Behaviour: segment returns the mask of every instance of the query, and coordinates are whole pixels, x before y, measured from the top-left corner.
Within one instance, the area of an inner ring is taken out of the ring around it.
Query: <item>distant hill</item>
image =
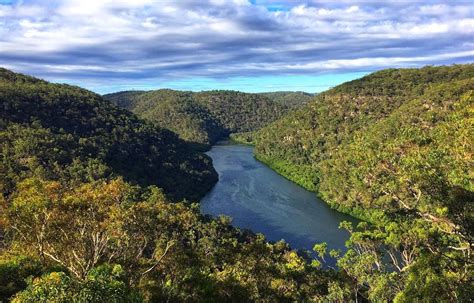
[[[140,92],[128,91],[105,95],[104,97],[114,103],[135,113],[141,117],[161,127],[169,129],[179,134],[180,138],[192,143],[201,148],[206,149],[219,139],[233,133],[255,131],[283,116],[291,106],[286,106],[280,103],[284,101],[274,102],[264,95],[243,93],[235,91],[206,91],[197,93],[164,89],[146,92]]]
[[[312,94],[304,92],[298,91],[279,91],[275,92],[265,92],[259,94],[267,97],[271,100],[290,108],[296,108],[301,106],[307,103],[314,98],[318,94]]]
[[[117,107],[95,93],[73,86],[51,83],[4,69],[0,69],[0,146],[2,153],[10,161],[0,163],[0,174],[6,177],[2,179],[1,189],[5,195],[11,192],[19,180],[33,174],[39,174],[48,179],[64,178],[69,179],[83,179],[116,175],[121,175],[131,182],[143,185],[159,185],[172,200],[190,199],[198,201],[213,185],[217,179],[217,175],[212,166],[211,160],[204,154],[192,151],[171,131],[151,125],[129,112]]]
[[[118,106],[126,109],[132,111],[135,106],[135,102],[139,96],[145,93],[147,91],[140,91],[136,90],[136,91],[132,90],[134,91],[123,91],[115,93],[112,93],[104,95],[105,98],[113,103]]]
[[[324,243],[314,243],[313,252],[292,251],[284,241],[269,243],[259,234],[233,228],[228,217],[211,218],[201,215],[195,204],[171,203],[155,185],[174,201],[184,198],[197,200],[215,183],[217,176],[208,157],[193,150],[172,131],[154,125],[86,90],[74,86],[54,84],[0,68],[0,275],[0,301],[27,302],[227,302],[471,302],[473,297],[474,189],[472,171],[474,110],[474,64],[416,69],[387,69],[341,85],[317,96],[301,108],[289,112],[274,122],[269,121],[289,110],[265,96],[222,91],[196,93],[167,90],[114,94],[117,103],[170,128],[174,127],[184,137],[210,140],[231,132],[261,129],[245,135],[256,144],[255,155],[284,176],[316,192],[333,207],[367,220],[354,226],[349,222],[341,222],[340,227],[348,231],[347,252],[343,254]],[[320,269],[329,257],[337,259],[337,268]],[[292,212],[287,218],[297,220]]]

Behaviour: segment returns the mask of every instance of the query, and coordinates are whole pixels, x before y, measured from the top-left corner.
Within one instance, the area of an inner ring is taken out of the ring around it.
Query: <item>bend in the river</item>
[[[215,216],[224,215],[232,217],[234,226],[250,229],[255,232],[264,234],[268,240],[273,241],[284,239],[293,249],[304,249],[311,250],[315,243],[327,242],[329,249],[335,249],[346,250],[344,243],[349,237],[347,232],[338,228],[343,220],[357,222],[354,218],[331,209],[325,202],[317,198],[315,194],[284,178],[265,165],[253,158],[253,147],[241,145],[220,144],[213,147],[207,154],[213,159],[214,166],[219,175],[219,180],[215,187],[201,200],[201,212]]]

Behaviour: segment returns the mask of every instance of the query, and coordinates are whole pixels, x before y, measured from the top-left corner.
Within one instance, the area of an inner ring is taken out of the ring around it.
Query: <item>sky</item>
[[[169,88],[187,90],[231,89],[252,92],[288,90],[319,92],[344,82],[384,68],[411,67],[474,62],[474,6],[470,1],[404,0],[370,1],[344,0],[282,1],[260,0],[72,0],[0,0],[0,66],[55,82],[75,84],[102,94],[122,90]]]

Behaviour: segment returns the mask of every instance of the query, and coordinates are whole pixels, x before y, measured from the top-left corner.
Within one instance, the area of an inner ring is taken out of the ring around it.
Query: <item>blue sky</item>
[[[307,1],[237,0],[136,0],[132,1],[118,0],[0,0],[0,66],[53,81],[79,85],[100,93],[129,89],[152,89],[166,87],[185,90],[232,89],[251,92],[286,90],[317,92],[377,70],[394,67],[409,67],[474,62],[474,28],[473,5],[468,1],[342,0],[338,1],[318,0]]]

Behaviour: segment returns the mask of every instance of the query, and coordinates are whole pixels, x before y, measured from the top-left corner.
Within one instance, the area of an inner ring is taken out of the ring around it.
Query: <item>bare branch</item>
[[[169,241],[171,242],[168,242],[164,252],[163,253],[158,259],[156,263],[155,261],[155,264],[141,274],[142,276],[153,270],[161,261],[166,255],[170,248],[175,244],[174,241]]]

